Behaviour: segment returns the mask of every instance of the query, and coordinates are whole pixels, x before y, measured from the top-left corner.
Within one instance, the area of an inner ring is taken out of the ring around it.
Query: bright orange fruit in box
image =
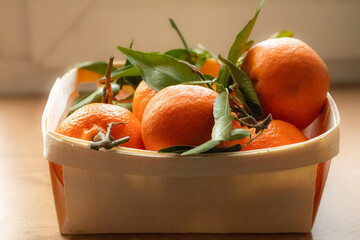
[[[197,146],[211,139],[212,128],[214,124],[213,109],[213,105],[218,93],[208,88],[194,85],[174,85],[163,89],[150,99],[146,107],[143,116],[141,130],[144,144],[146,149],[156,151],[165,148],[177,145],[184,145]]]
[[[231,142],[225,142],[220,145],[221,147],[232,146],[230,145],[240,144],[243,146],[242,151],[254,150],[259,149],[269,148],[287,145],[305,141],[309,139],[304,135],[304,133],[297,128],[297,127],[290,123],[280,120],[272,120],[267,129],[263,131],[264,132],[249,144],[245,145],[250,141],[250,137],[246,137],[246,138]],[[233,128],[240,128],[240,123],[233,121]],[[252,138],[256,135],[255,133],[255,129],[251,128],[250,130]],[[249,128],[243,127],[247,130]]]
[[[275,147],[287,145],[305,141],[309,139],[297,128],[297,127],[290,123],[280,120],[272,120],[268,128],[258,137],[248,145],[243,148],[243,151]],[[252,135],[254,136],[255,132],[255,129],[250,129]],[[244,140],[250,140],[248,138]]]
[[[266,115],[270,112],[275,119],[279,119],[290,122],[300,129],[304,129],[307,126],[317,117],[326,101],[327,93],[329,86],[329,79],[328,70],[325,64],[316,52],[306,44],[300,40],[292,38],[277,38],[263,41],[255,45],[250,49],[245,58],[242,65],[242,69],[248,74],[252,81],[256,92]]]
[[[218,77],[218,74],[221,66],[218,61],[217,59],[211,58],[207,58],[205,62],[199,69],[201,73],[209,75],[214,77]]]
[[[157,92],[158,91],[153,90],[143,79],[137,87],[134,93],[133,101],[132,110],[136,117],[141,121],[142,121],[143,112],[144,112],[146,106],[150,100]],[[217,77],[221,66],[217,60],[216,59],[208,58],[199,70],[200,70],[201,73],[211,75],[209,76]]]
[[[143,112],[144,112],[146,106],[150,100],[157,92],[158,91],[153,90],[143,79],[137,87],[134,93],[133,101],[132,110],[135,116],[141,121],[142,121]]]
[[[144,148],[141,135],[141,126],[140,122],[129,110],[115,105],[102,103],[93,103],[84,106],[73,113],[69,116],[61,123],[56,132],[66,136],[72,137],[85,140],[92,141],[94,136],[97,134],[99,129],[105,134],[107,130],[108,126],[111,122],[117,123],[121,122],[122,124],[114,125],[111,131],[111,136],[115,139],[119,139],[128,136],[130,137],[129,141],[120,146],[140,149]],[[55,173],[61,182],[63,183],[62,172],[61,166],[54,164]]]
[[[94,82],[99,79],[105,76],[98,73],[81,68],[78,68],[77,71],[77,79],[80,79],[81,81],[88,82]]]

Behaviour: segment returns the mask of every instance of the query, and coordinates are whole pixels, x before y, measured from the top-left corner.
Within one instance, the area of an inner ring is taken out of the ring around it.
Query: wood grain
[[[341,133],[340,154],[333,159],[323,197],[312,233],[308,234],[227,234],[223,235],[215,234],[151,234],[73,235],[59,235],[47,161],[42,156],[41,115],[47,98],[41,96],[19,97],[0,97],[0,159],[1,163],[0,170],[0,239],[130,239],[207,239],[211,240],[220,239],[302,239],[360,239],[360,148],[358,136],[360,132],[360,113],[358,104],[360,100],[360,86],[353,86],[349,87],[333,87],[330,91],[339,108],[341,119]]]

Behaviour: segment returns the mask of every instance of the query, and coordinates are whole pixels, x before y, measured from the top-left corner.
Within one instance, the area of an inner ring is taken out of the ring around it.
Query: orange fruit
[[[133,101],[132,110],[136,117],[141,121],[142,121],[143,112],[144,112],[146,106],[150,100],[157,92],[158,91],[153,90],[144,80],[140,82],[134,93]],[[217,60],[212,58],[208,58],[199,70],[200,70],[201,73],[210,75],[214,77],[217,77],[221,66]]]
[[[111,132],[111,136],[115,139],[119,139],[128,136],[130,137],[129,141],[120,146],[126,147],[142,149],[144,148],[141,136],[141,122],[128,110],[119,106],[101,103],[93,103],[84,106],[70,115],[61,123],[56,132],[63,135],[80,139],[91,141],[98,132],[98,127],[104,133],[106,133],[108,126],[112,121],[116,123],[121,122],[124,124],[113,125]],[[54,170],[56,175],[63,185],[62,167],[60,165],[54,164]]]
[[[211,58],[207,58],[205,62],[199,69],[201,73],[209,75],[214,77],[218,77],[218,74],[221,66],[217,59]]]
[[[297,127],[292,124],[285,121],[279,120],[272,120],[267,129],[263,131],[263,133],[254,140],[248,145],[242,148],[242,151],[269,148],[275,147],[292,144],[309,140],[302,131],[300,131]],[[250,137],[246,137],[246,138],[231,142],[226,142],[221,146],[230,146],[235,144],[239,144],[244,145],[250,140]],[[256,129],[252,128],[248,130],[251,132],[251,136],[253,137],[256,135],[254,130]],[[237,128],[241,126],[238,122],[234,123],[233,121],[233,128]],[[247,130],[249,128],[243,127]]]
[[[101,103],[93,103],[84,106],[73,113],[65,119],[57,129],[57,133],[59,133],[67,136],[91,141],[93,137],[97,134],[97,129],[100,128],[105,134],[109,123],[114,122],[121,122],[125,124],[114,125],[112,129],[111,134],[115,139],[119,139],[129,135],[130,139],[131,140],[121,145],[125,147],[138,148],[143,148],[140,130],[140,123],[136,117],[128,110],[119,106]]]
[[[274,119],[280,119],[292,123],[300,129],[303,129],[311,123],[317,116],[320,112],[326,100],[329,87],[329,77],[327,67],[317,53],[306,44],[300,40],[292,38],[277,38],[263,41],[253,46],[247,54],[242,64],[242,68],[249,76],[252,81],[262,106],[264,109],[265,116],[269,113],[273,114]]]
[[[140,82],[134,93],[132,108],[133,113],[141,122],[142,120],[143,113],[144,111],[146,106],[150,100],[157,92],[158,91],[153,90],[144,80]]]
[[[146,149],[157,151],[161,149],[176,145],[182,145],[197,146],[211,139],[211,134],[214,123],[213,110],[213,106],[215,99],[219,94],[214,91],[204,87],[193,85],[174,85],[163,89],[153,96],[147,105],[143,114],[141,131],[144,144]]]
[[[104,75],[88,70],[82,68],[78,68],[77,71],[77,79],[78,79],[85,82],[97,82],[95,81],[101,78],[105,76]]]

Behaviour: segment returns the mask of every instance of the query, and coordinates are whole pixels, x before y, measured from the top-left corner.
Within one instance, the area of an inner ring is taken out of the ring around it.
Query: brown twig
[[[112,104],[113,95],[111,87],[111,74],[113,65],[114,57],[115,56],[111,56],[109,60],[109,62],[106,74],[105,84],[102,101],[105,103]]]

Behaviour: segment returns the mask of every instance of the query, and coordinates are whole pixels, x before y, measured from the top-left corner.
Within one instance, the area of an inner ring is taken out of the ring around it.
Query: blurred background
[[[74,239],[74,237],[60,235],[58,230],[47,162],[43,156],[41,117],[50,89],[57,77],[61,76],[74,64],[84,61],[107,61],[112,54],[118,62],[125,59],[117,49],[118,45],[128,47],[134,39],[133,49],[147,52],[156,51],[163,52],[172,48],[183,48],[182,44],[175,31],[171,28],[168,19],[173,17],[191,48],[195,48],[199,42],[215,55],[219,54],[226,55],[237,34],[253,16],[260,0],[101,0],[0,0],[0,157],[1,161],[0,174],[0,239]],[[360,155],[358,140],[360,131],[360,112],[357,105],[360,99],[360,0],[266,0],[250,38],[257,42],[267,39],[274,33],[284,29],[293,31],[296,37],[308,43],[322,58],[328,66],[331,80],[330,92],[339,108],[341,119],[340,153],[333,161],[316,222],[311,234],[279,236],[278,239],[315,240],[344,239],[359,239],[360,231],[360,187],[360,163],[356,157]],[[273,236],[253,237],[252,239],[273,239]],[[79,236],[75,239],[101,239],[95,236],[92,238]],[[105,239],[125,239],[124,235],[117,238],[110,236]],[[250,239],[235,235],[230,239]],[[211,235],[208,239],[222,239]],[[140,239],[155,239],[151,236]],[[138,238],[129,236],[128,240]],[[181,239],[175,236],[171,239]]]
[[[182,44],[176,33],[170,26],[168,18],[173,18],[179,27],[190,46],[195,48],[199,42],[213,53],[227,56],[227,52],[237,34],[253,15],[260,1],[248,0],[171,0],[154,0],[150,1],[138,0],[79,0],[75,1],[69,0],[0,0],[0,95],[25,94],[47,94],[56,78],[61,75],[74,64],[82,61],[95,60],[107,61],[110,55],[114,55],[116,60],[125,59],[116,48],[119,45],[128,47],[134,38],[134,49],[144,51],[165,51],[171,48],[182,47]],[[360,82],[360,28],[360,0],[304,0],[300,1],[266,0],[250,38],[258,42],[267,38],[276,32],[285,29],[293,31],[296,37],[306,42],[321,56],[328,66],[332,84],[343,84]]]

